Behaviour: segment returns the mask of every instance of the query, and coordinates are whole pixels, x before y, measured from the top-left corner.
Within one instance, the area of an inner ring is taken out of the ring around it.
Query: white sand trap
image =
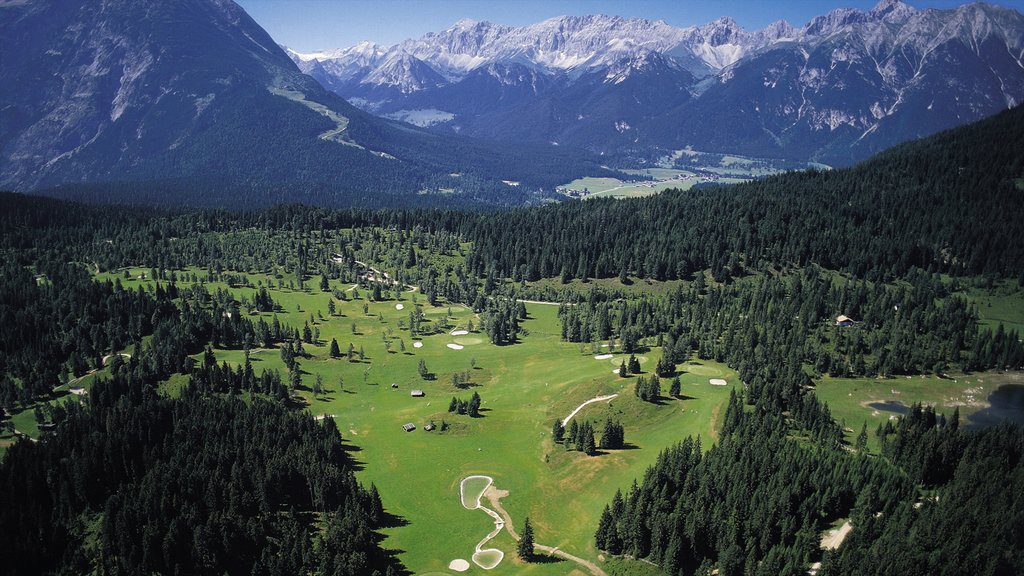
[[[727,385],[727,381],[723,379],[714,378],[709,380],[710,385],[721,386],[725,386]]]
[[[447,347],[454,350],[461,350],[465,347],[462,345],[453,343],[449,343],[448,342]]]
[[[612,370],[613,375],[614,374],[619,375],[619,369],[616,369]]]
[[[464,559],[455,559],[450,562],[448,566],[449,569],[458,572],[464,572],[468,570],[470,566],[469,562]]]
[[[413,344],[413,347],[416,348],[422,348],[423,346],[423,342],[419,341],[415,341]]]
[[[595,355],[594,358],[596,360],[605,360],[613,358],[614,354],[601,354],[599,355]]]
[[[403,310],[405,305],[400,303],[395,305],[395,309],[398,310]]]
[[[451,336],[456,336],[467,335],[470,333],[466,330],[455,330],[450,333]]]

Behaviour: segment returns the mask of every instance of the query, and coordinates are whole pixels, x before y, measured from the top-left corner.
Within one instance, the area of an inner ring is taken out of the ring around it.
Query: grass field
[[[618,198],[640,197],[653,195],[672,188],[687,190],[701,180],[691,173],[672,170],[666,172],[679,173],[667,179],[660,179],[653,181],[629,182],[614,178],[600,178],[590,177],[578,179],[564,186],[566,190],[579,193],[587,191],[585,198],[613,197]]]
[[[981,324],[996,329],[1001,323],[1006,330],[1015,330],[1020,334],[1024,335],[1024,290],[1020,289],[1017,282],[1004,281],[991,290],[984,290],[976,288],[967,291],[966,295],[969,301],[977,306]]]
[[[451,332],[480,322],[469,309],[459,306],[424,307],[429,321],[448,324],[444,333],[420,337],[421,347],[397,324],[408,317],[415,293],[405,292],[401,301],[367,302],[363,300],[336,301],[339,316],[327,317],[328,293],[274,288],[270,294],[283,309],[277,315],[281,322],[299,328],[313,315],[321,344],[304,346],[313,356],[299,361],[304,372],[302,392],[312,413],[333,415],[359,467],[360,481],[378,485],[388,511],[408,523],[385,529],[384,546],[401,551],[400,558],[415,573],[447,573],[450,560],[471,557],[476,544],[494,528],[490,517],[462,507],[458,483],[464,478],[477,473],[493,477],[496,488],[510,491],[501,501],[518,529],[527,515],[534,525],[536,541],[596,562],[598,555],[592,537],[601,511],[617,489],[626,490],[655,459],[661,450],[689,435],[700,434],[709,448],[731,386],[711,386],[709,378],[724,378],[732,385],[739,384],[735,372],[723,365],[705,362],[681,366],[684,400],[662,398],[658,405],[640,401],[633,393],[633,378],[621,379],[613,372],[624,357],[615,350],[612,358],[597,360],[589,348],[561,341],[556,306],[528,305],[529,318],[521,324],[528,333],[519,344],[495,347],[479,331],[452,337]],[[627,449],[589,457],[552,442],[551,425],[589,398],[619,392],[615,399],[586,406],[575,419],[592,421],[599,432],[609,415],[625,425]],[[488,543],[506,553],[494,574],[566,574],[576,568],[568,560],[524,565],[516,558],[514,541],[504,531]],[[453,395],[467,400],[475,390],[482,398],[482,418],[449,414],[446,409]],[[255,371],[270,368],[286,372],[277,349],[256,349],[250,352]],[[328,358],[328,343],[335,337],[344,353],[350,343],[366,352],[364,362]],[[216,350],[217,360],[240,364],[245,357],[241,350]],[[644,372],[652,370],[661,352],[656,349],[639,354]],[[469,371],[472,383],[462,390],[451,384],[453,372]],[[421,358],[436,378],[423,381],[416,369]],[[310,388],[319,374],[327,391],[315,398]],[[439,427],[443,419],[451,426],[447,432],[422,430],[431,420]],[[232,288],[236,296],[252,295],[253,288]],[[413,388],[426,392],[422,399],[409,396]],[[177,381],[162,385],[171,392],[182,384]],[[404,432],[404,423],[414,423],[416,431]],[[146,281],[122,280],[130,288]],[[390,352],[385,348],[385,336],[393,341]],[[463,345],[461,351],[447,348],[450,343]],[[214,282],[209,289],[229,287]]]

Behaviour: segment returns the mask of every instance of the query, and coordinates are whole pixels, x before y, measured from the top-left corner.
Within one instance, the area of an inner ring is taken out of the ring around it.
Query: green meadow
[[[658,404],[643,402],[634,395],[634,377],[623,379],[614,373],[625,356],[620,351],[562,342],[556,306],[530,303],[520,343],[497,347],[476,329],[481,320],[465,306],[429,306],[422,295],[406,290],[400,300],[367,301],[367,291],[332,282],[331,289],[348,290],[349,301],[335,300],[336,315],[328,315],[329,291],[276,288],[276,279],[251,274],[250,281],[275,285],[269,292],[281,309],[275,314],[282,323],[301,330],[305,322],[321,332],[317,345],[303,345],[309,357],[300,360],[303,377],[299,393],[311,414],[333,416],[358,467],[360,481],[378,486],[388,512],[402,519],[399,524],[384,530],[386,547],[400,551],[400,559],[415,573],[447,573],[450,560],[470,559],[477,545],[495,526],[483,512],[462,507],[458,485],[467,475],[491,475],[496,488],[510,492],[501,501],[518,529],[527,515],[534,526],[536,541],[595,562],[599,559],[592,535],[603,508],[617,489],[627,490],[665,448],[690,435],[701,435],[705,448],[711,445],[730,390],[739,382],[733,370],[711,361],[679,365],[683,399],[667,398],[668,381],[663,379],[663,395]],[[552,442],[552,423],[567,416],[587,399],[618,393],[619,397],[585,406],[574,419],[591,421],[599,435],[606,417],[624,424],[627,447],[590,457]],[[515,541],[504,530],[484,547],[499,547],[506,555],[493,574],[564,574],[578,568],[567,560],[523,564],[515,556]],[[257,374],[265,368],[287,372],[278,349],[252,349],[249,357]],[[417,304],[431,324],[444,328],[443,332],[414,338],[403,327]],[[476,391],[482,398],[481,418],[447,412],[452,396],[467,400]],[[644,374],[650,374],[661,352],[652,348],[638,354]],[[215,350],[217,360],[236,365],[244,362],[243,350]],[[208,282],[208,290],[230,289],[236,298],[251,297],[255,290]],[[151,282],[137,279],[141,269],[133,269],[129,281],[118,271],[99,279],[119,277],[128,288]],[[329,358],[330,339],[337,339],[343,358]],[[452,374],[469,373],[468,383],[456,388]],[[350,343],[365,359],[343,357]],[[417,367],[422,359],[431,376],[422,379]],[[319,374],[324,392],[317,396],[312,391]],[[708,384],[711,378],[726,379],[727,387]],[[423,427],[432,421],[438,428],[428,433]],[[424,391],[424,397],[410,396],[413,389]],[[409,422],[417,427],[410,433],[402,428]],[[182,382],[164,383],[172,391]]]
[[[852,445],[863,424],[867,424],[869,449],[877,452],[878,446],[875,430],[880,423],[899,417],[894,402],[908,407],[916,403],[933,406],[937,412],[951,417],[955,409],[960,408],[960,425],[966,425],[968,416],[988,406],[987,397],[1000,386],[1006,384],[1020,384],[1024,378],[1020,372],[1001,373],[992,371],[969,374],[953,374],[942,377],[931,375],[924,375],[889,378],[857,378],[841,379],[825,377],[816,383],[816,396],[829,404],[833,419],[846,425],[846,438]]]

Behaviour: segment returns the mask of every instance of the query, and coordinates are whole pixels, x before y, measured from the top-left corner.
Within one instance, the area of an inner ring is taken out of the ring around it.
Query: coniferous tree
[[[552,435],[554,442],[558,443],[563,441],[566,431],[560,419],[556,419],[553,424]]]
[[[534,552],[534,536],[532,527],[528,516],[524,518],[524,523],[520,538],[517,544],[517,554],[519,558],[527,562],[532,560]]]
[[[671,397],[678,398],[681,394],[681,383],[680,379],[677,375],[671,382],[669,392]]]

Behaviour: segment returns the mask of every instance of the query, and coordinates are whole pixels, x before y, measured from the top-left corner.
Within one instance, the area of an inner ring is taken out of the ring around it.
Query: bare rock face
[[[289,53],[301,65],[316,62],[324,69],[313,74],[330,89],[375,112],[403,116],[414,110],[436,110],[440,128],[494,139],[556,141],[606,153],[629,150],[674,150],[682,147],[842,164],[865,157],[891,145],[974,120],[1012,106],[1024,99],[1024,19],[1019,12],[984,4],[970,4],[951,10],[918,10],[898,0],[884,0],[871,10],[839,9],[812,19],[800,29],[780,20],[759,31],[747,32],[726,16],[702,26],[676,28],[663,22],[601,15],[561,17],[522,27],[463,20],[444,30],[385,49],[372,43],[318,55]],[[479,72],[499,64],[530,69],[534,77],[518,76],[534,90],[483,111],[478,102],[492,97],[510,82],[496,76],[484,83]],[[647,78],[648,89],[625,80],[631,76]],[[397,57],[415,59],[415,65],[394,66]],[[615,103],[631,102],[629,110]]]

